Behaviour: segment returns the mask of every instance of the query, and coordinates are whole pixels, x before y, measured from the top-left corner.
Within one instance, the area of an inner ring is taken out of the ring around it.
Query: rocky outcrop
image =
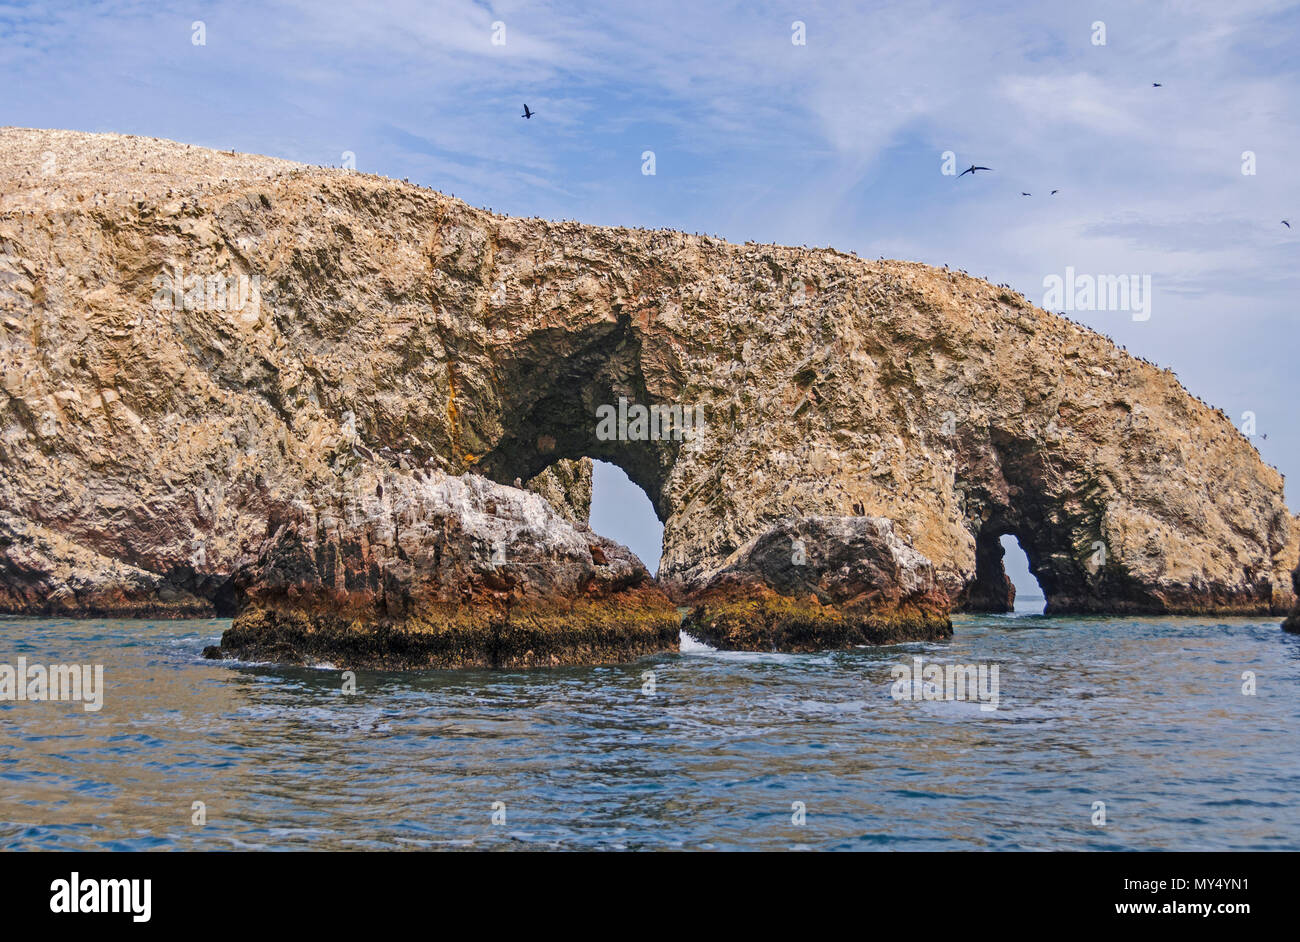
[[[272,510],[267,537],[253,562],[238,571],[233,580],[239,613],[209,656],[288,662],[338,661],[354,668],[516,667],[624,661],[678,647],[679,614],[640,561],[623,547],[569,523],[540,496],[470,475],[451,477],[438,472],[408,474],[365,470],[346,476],[339,487]]]
[[[1004,613],[1013,611],[1016,594],[1015,586],[1005,570],[1005,550],[998,536],[984,535],[976,540],[975,551],[975,578],[958,598],[958,606],[963,612],[980,613]]]
[[[878,517],[782,518],[733,554],[719,573],[684,591],[694,606],[682,629],[692,636],[724,649],[799,651],[921,640],[938,640],[952,635],[948,598],[938,585],[931,562],[899,539],[890,520]]]
[[[732,583],[738,555],[771,530],[818,518],[886,518],[900,543],[925,558],[950,606],[995,607],[1007,584],[993,547],[1004,533],[1017,536],[1046,595],[1048,611],[1283,613],[1295,599],[1288,575],[1300,556],[1300,533],[1282,498],[1282,481],[1224,415],[1187,394],[1172,373],[1131,357],[1100,336],[974,277],[902,261],[869,262],[840,252],[721,242],[710,237],[502,217],[401,181],[126,136],[4,129],[0,143],[0,609],[13,612],[218,611],[232,605],[229,576],[258,557],[271,515],[309,487],[331,486],[355,472],[476,474],[510,486],[549,472],[560,491],[575,488],[557,462],[595,457],[617,464],[648,493],[666,529],[659,581],[681,601]],[[637,417],[648,406],[705,420],[687,436]],[[881,585],[877,614],[907,595]],[[581,494],[557,502],[581,519]]]
[[[1300,602],[1298,602],[1283,623],[1283,628],[1291,632],[1300,633]],[[1293,584],[1293,589],[1297,597],[1300,598],[1300,565],[1293,572],[1292,576]]]

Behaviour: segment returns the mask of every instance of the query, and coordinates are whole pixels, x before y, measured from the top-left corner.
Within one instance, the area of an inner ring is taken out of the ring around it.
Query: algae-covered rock
[[[682,627],[688,634],[724,649],[806,651],[946,638],[952,634],[947,596],[937,584],[932,563],[901,541],[889,520],[877,517],[811,517],[781,519],[735,553],[721,572],[701,586],[684,592],[693,609]]]
[[[209,656],[288,662],[328,661],[347,666],[380,668],[507,667],[613,662],[678,648],[679,614],[640,561],[624,547],[569,523],[539,495],[467,475],[453,477],[439,472],[391,473],[362,471],[306,499],[275,509],[257,559],[235,574],[237,616]]]

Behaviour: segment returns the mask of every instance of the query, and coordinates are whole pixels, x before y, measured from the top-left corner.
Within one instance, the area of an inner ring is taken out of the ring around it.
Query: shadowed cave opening
[[[608,462],[596,460],[593,465],[590,525],[593,531],[628,547],[640,558],[652,574],[657,574],[662,549],[663,527],[646,492],[629,478],[623,470]]]

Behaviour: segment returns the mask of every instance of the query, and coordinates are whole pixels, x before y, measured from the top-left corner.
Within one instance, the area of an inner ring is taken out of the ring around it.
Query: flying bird
[[[1285,220],[1281,220],[1282,224],[1288,228],[1291,228],[1289,221]]]
[[[974,174],[977,171],[991,171],[991,168],[973,165],[958,175],[963,176],[968,173]]]
[[[1021,191],[1021,195],[1024,196],[1030,196],[1033,194],[1026,192]]]
[[[1152,87],[1162,87],[1162,83],[1152,83]]]
[[[1052,189],[1049,195],[1054,195],[1060,191],[1057,189]]]
[[[526,103],[524,105],[524,111],[521,117],[525,119],[530,119],[536,113],[531,111]]]

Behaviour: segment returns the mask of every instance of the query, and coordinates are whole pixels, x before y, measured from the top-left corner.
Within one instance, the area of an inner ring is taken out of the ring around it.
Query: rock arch
[[[1295,598],[1287,575],[1300,551],[1297,523],[1283,503],[1282,481],[1224,415],[1191,397],[1172,374],[1120,351],[1107,339],[972,276],[911,263],[863,260],[841,252],[725,242],[702,236],[506,217],[474,209],[439,193],[381,178],[129,137],[8,129],[0,219],[4,456],[0,478],[0,608],[9,611],[207,612],[225,579],[256,556],[276,511],[352,476],[383,474],[391,494],[430,474],[483,476],[503,485],[529,481],[559,461],[589,457],[617,463],[649,496],[665,526],[661,585],[734,643],[814,643],[818,623],[840,642],[944,631],[948,610],[997,589],[992,546],[1003,532],[1018,535],[1054,611],[1282,612]],[[638,404],[702,408],[708,431],[686,441],[606,442],[595,434],[597,407],[622,398]],[[154,309],[155,280],[163,270],[258,277],[257,310]],[[47,149],[62,154],[59,210],[21,172]],[[739,639],[743,619],[767,625],[763,637]],[[803,563],[793,563],[795,541],[811,545]]]

